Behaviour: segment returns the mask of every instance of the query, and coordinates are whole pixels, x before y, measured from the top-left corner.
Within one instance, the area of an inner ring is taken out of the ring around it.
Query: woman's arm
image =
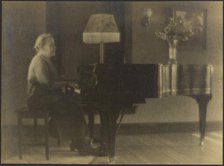
[[[53,73],[49,71],[49,67],[47,63],[43,61],[41,61],[41,60],[37,62],[35,66],[35,74],[37,78],[39,84],[43,86],[44,86],[50,90],[55,90],[53,89],[57,90],[57,89],[65,87],[67,84],[67,82],[66,81],[62,81],[60,80],[56,81],[54,80],[52,75],[50,74]]]

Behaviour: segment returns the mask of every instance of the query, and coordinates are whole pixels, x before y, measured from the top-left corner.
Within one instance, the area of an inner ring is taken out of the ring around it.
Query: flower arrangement
[[[193,18],[190,14],[191,17],[186,17],[186,15],[184,20],[181,16],[176,16],[168,19],[168,22],[166,22],[162,31],[156,31],[155,34],[157,37],[168,42],[169,50],[168,59],[168,63],[171,64],[177,64],[177,50],[176,52],[177,45],[179,41],[185,41],[189,40],[189,38],[201,32],[202,32],[202,25],[198,16],[198,15],[193,16]]]
[[[157,37],[163,39],[161,40],[173,41],[173,40],[184,41],[189,40],[190,37],[194,35],[194,33],[192,25],[190,24],[185,23],[182,17],[178,16],[170,18],[169,18],[168,22],[165,26],[163,30],[164,31],[156,31],[155,33]]]

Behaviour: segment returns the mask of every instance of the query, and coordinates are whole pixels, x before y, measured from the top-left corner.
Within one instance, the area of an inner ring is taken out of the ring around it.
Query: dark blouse
[[[48,95],[52,92],[54,91],[54,82],[58,79],[58,75],[57,74],[56,69],[53,64],[51,60],[40,54],[38,54],[34,56],[29,66],[28,74],[27,79],[27,92],[28,98],[34,96],[41,96]]]

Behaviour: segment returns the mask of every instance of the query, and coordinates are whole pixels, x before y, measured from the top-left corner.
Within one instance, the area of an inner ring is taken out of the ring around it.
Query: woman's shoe
[[[100,151],[100,146],[97,146],[90,143],[92,142],[84,142],[86,143],[82,144],[83,145],[79,147],[78,151],[80,155],[91,155],[98,156]]]
[[[73,151],[78,151],[79,145],[77,141],[72,141],[70,145],[70,150]]]
[[[78,151],[81,156],[92,155],[96,156],[100,156],[100,148],[92,148],[90,145],[89,147],[85,147],[85,148],[78,149]]]
[[[88,139],[80,139],[76,140],[72,140],[71,144],[70,145],[70,150],[73,151],[78,151],[78,152],[81,156],[92,155],[97,155],[97,156],[99,155],[101,150],[101,146],[98,144],[92,142]]]

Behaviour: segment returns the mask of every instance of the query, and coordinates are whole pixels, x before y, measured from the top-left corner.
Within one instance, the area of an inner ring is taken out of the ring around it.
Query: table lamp
[[[100,63],[103,64],[104,62],[104,43],[120,42],[120,33],[116,24],[114,16],[111,14],[94,14],[90,16],[90,17],[83,33],[83,42],[89,44],[100,44]]]

